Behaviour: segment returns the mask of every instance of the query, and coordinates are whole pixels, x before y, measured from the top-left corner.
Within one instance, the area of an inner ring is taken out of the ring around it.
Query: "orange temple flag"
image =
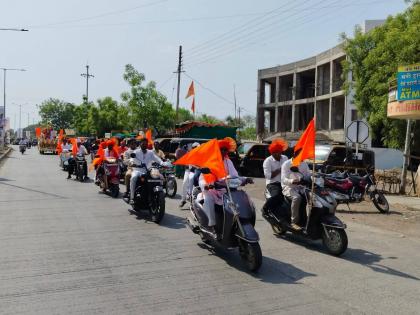
[[[195,98],[194,96],[191,107],[191,111],[195,114]]]
[[[41,129],[42,128],[39,127],[35,128],[35,133],[37,138],[39,138],[41,135]]]
[[[223,178],[227,176],[225,171],[221,153],[220,150],[217,139],[213,139],[192,150],[173,163],[175,165],[192,165],[203,168],[208,167],[212,174],[219,178]]]
[[[195,96],[194,82],[192,81],[189,88],[187,93],[186,98],[187,99],[192,96]]]
[[[292,165],[295,166],[299,166],[301,162],[306,159],[315,158],[315,117],[309,123],[306,129],[297,143],[294,148],[295,153],[301,150],[296,157],[293,158]]]

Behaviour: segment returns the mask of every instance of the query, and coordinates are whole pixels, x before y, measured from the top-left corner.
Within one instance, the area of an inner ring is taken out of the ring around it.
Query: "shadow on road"
[[[4,181],[2,182],[9,181],[14,181],[6,178],[1,178],[0,176],[0,181]]]
[[[379,215],[381,216],[394,214],[397,215],[402,215],[402,213],[398,211],[395,211],[391,210],[387,213],[381,213],[377,211],[364,211],[340,209],[336,209],[336,213],[347,214],[364,214]]]
[[[168,228],[173,229],[182,229],[186,227],[185,224],[185,219],[181,217],[167,213],[166,212],[162,220],[159,224],[159,226]],[[137,220],[141,220],[150,221],[150,215],[148,210],[142,210],[138,212],[132,209],[128,209],[128,212],[133,215],[135,215]]]
[[[256,279],[266,283],[279,284],[294,284],[299,283],[300,280],[307,277],[314,277],[318,275],[306,272],[292,265],[267,256],[263,256],[262,264],[260,269],[258,272],[252,273],[246,268],[240,257],[237,249],[226,249],[205,244],[206,243],[198,243],[198,246],[209,251],[213,255],[217,256],[224,261],[230,266],[249,274]]]
[[[352,249],[348,248],[341,258],[354,263],[360,264],[369,268],[376,272],[387,274],[391,275],[410,279],[415,280],[420,280],[420,279],[416,277],[389,267],[388,267],[378,263],[385,258],[381,256],[383,255],[373,253],[362,249]],[[386,259],[397,259],[397,257],[386,257]]]

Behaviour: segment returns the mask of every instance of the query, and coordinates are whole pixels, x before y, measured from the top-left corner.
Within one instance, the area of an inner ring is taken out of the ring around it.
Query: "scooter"
[[[299,232],[291,227],[291,202],[285,197],[283,203],[274,209],[269,209],[261,215],[271,226],[275,235],[280,236],[288,232],[302,236],[307,239],[316,240],[322,239],[324,245],[329,253],[335,256],[339,256],[346,251],[348,244],[348,239],[345,231],[346,225],[339,219],[335,215],[337,203],[327,190],[322,187],[322,185],[314,184],[314,192],[311,191],[311,182],[303,180],[299,183],[302,199],[300,207],[300,220],[299,225],[303,228]],[[269,191],[265,189],[265,195],[266,199],[271,197]]]
[[[84,182],[86,179],[88,174],[87,173],[87,162],[84,155],[82,154],[77,154],[75,160],[75,171],[76,179],[80,181],[80,182]]]
[[[98,178],[98,184],[101,189],[105,192],[109,191],[112,198],[117,198],[119,195],[119,167],[116,158],[104,158],[104,160],[101,167],[103,167],[103,172]]]
[[[26,150],[26,145],[19,145],[19,151],[21,152],[22,156]]]
[[[382,191],[377,190],[375,178],[372,174],[367,174],[363,177],[353,174],[349,174],[346,172],[341,173],[339,172],[335,172],[331,174],[323,174],[325,188],[326,187],[330,189],[330,194],[336,199],[339,204],[347,204],[348,208],[350,203],[358,203],[365,200],[367,194],[370,199],[378,210],[382,213],[389,213],[389,205],[387,200]]]
[[[60,166],[64,171],[68,171],[67,170],[69,166],[69,160],[71,157],[71,153],[67,150],[63,150],[60,155]]]
[[[132,207],[135,212],[139,213],[143,210],[147,210],[149,211],[152,222],[159,224],[163,218],[165,213],[165,193],[163,187],[163,181],[164,179],[159,170],[160,166],[154,164],[149,170],[145,164],[136,165],[132,163],[131,167],[133,172],[140,172],[140,175],[137,179],[134,195],[134,203]]]
[[[262,263],[262,254],[259,242],[259,236],[254,227],[256,219],[255,207],[252,201],[245,191],[238,189],[244,182],[238,178],[228,178],[224,183],[218,182],[215,186],[209,188],[225,191],[223,195],[223,206],[215,205],[216,226],[215,226],[216,236],[209,231],[208,226],[208,219],[203,209],[204,200],[199,187],[193,187],[192,200],[190,208],[191,213],[187,218],[187,224],[194,233],[200,235],[203,242],[211,246],[220,246],[226,248],[238,248],[240,256],[250,271],[254,272],[258,270]]]
[[[162,174],[164,178],[164,188],[167,196],[171,198],[175,198],[177,191],[177,184],[175,175],[175,171],[173,167],[173,166],[169,167],[166,167],[162,169]]]

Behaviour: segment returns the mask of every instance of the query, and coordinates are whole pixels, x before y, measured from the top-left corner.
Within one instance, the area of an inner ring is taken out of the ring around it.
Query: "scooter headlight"
[[[151,178],[155,179],[159,179],[161,176],[161,175],[158,169],[156,168],[152,168],[150,172],[150,174]]]

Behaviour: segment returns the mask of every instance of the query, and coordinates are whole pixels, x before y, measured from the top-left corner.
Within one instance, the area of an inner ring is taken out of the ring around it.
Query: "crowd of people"
[[[140,174],[133,166],[143,165],[149,168],[153,163],[170,165],[170,162],[165,162],[165,155],[159,146],[159,141],[151,142],[148,138],[137,139],[133,138],[122,140],[114,138],[106,140],[98,140],[90,146],[92,161],[92,166],[96,171],[95,182],[98,182],[99,176],[103,175],[102,161],[106,158],[113,158],[121,160],[126,169],[124,180],[125,187],[124,198],[128,203],[133,204],[136,181]],[[266,182],[266,187],[271,196],[262,207],[263,214],[268,209],[272,209],[282,203],[285,197],[289,199],[291,206],[291,225],[293,229],[300,230],[299,221],[299,210],[302,199],[299,183],[302,176],[310,177],[310,171],[308,166],[304,161],[296,167],[292,166],[292,159],[288,159],[283,153],[288,147],[287,142],[281,139],[273,140],[269,148],[270,156],[266,158],[263,164],[264,175]],[[221,204],[223,192],[216,189],[209,189],[222,178],[213,177],[212,181],[202,173],[200,168],[195,165],[186,165],[183,180],[180,207],[182,208],[188,201],[194,186],[200,186],[204,201],[203,208],[208,218],[208,229],[210,233],[214,233],[215,218],[214,209],[216,204]],[[233,139],[223,139],[218,142],[225,172],[230,178],[239,178],[244,182],[251,182],[249,178],[241,177],[229,157],[229,152],[236,150],[236,145]],[[70,139],[63,138],[60,142],[60,152],[71,152],[73,156],[69,159],[68,178],[74,173],[75,155],[88,155],[88,150],[80,139]],[[200,147],[200,143],[196,142],[189,147],[179,147],[174,156],[179,159],[187,153]],[[87,167],[85,170],[87,175]]]

